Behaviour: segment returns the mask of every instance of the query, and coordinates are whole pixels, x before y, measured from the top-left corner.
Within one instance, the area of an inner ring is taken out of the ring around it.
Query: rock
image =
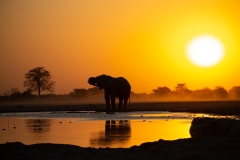
[[[239,120],[229,119],[222,119],[212,118],[208,118],[204,117],[206,118],[194,118],[191,125],[190,130],[190,134],[192,138],[197,138],[216,137],[239,137],[240,139],[240,122]]]

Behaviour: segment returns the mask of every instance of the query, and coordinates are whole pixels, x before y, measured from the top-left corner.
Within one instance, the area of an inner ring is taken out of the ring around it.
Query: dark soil
[[[159,140],[158,142],[144,143],[139,146],[134,146],[130,148],[118,148],[114,149],[106,148],[99,149],[91,148],[84,148],[76,146],[71,145],[57,144],[43,144],[25,145],[19,142],[3,144],[0,144],[0,155],[1,159],[112,159],[118,159],[141,160],[148,159],[146,160],[155,159],[166,159],[170,160],[174,159],[179,160],[187,160],[185,159],[193,160],[219,159],[240,160],[240,139],[232,138],[217,138],[195,139],[190,139],[181,139],[173,141],[169,141]]]

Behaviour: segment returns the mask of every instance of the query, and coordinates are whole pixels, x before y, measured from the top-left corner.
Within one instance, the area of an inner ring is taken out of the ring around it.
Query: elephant
[[[122,109],[122,103],[124,100],[123,110],[126,110],[127,103],[128,99],[130,103],[130,98],[131,86],[129,82],[124,78],[123,77],[119,77],[115,78],[108,75],[103,74],[96,77],[91,77],[88,79],[88,83],[91,85],[99,87],[100,90],[104,88],[105,100],[107,108],[107,111],[110,111],[110,99],[111,101],[112,110],[115,111],[115,98],[118,98],[119,100],[118,110],[121,111]]]

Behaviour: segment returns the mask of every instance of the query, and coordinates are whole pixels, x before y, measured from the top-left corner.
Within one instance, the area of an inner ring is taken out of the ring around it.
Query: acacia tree
[[[165,86],[163,87],[158,87],[157,89],[151,90],[153,91],[153,95],[165,97],[169,96],[171,94],[171,90],[167,87]]]
[[[229,91],[229,95],[233,98],[236,99],[240,99],[240,86],[236,86],[232,87]]]
[[[27,89],[33,92],[37,91],[39,97],[42,91],[48,91],[53,92],[54,90],[54,88],[55,82],[51,80],[51,76],[49,71],[48,71],[43,67],[37,67],[32,69],[27,73],[25,75],[25,79],[26,79],[23,83],[25,88],[26,86],[27,88]]]
[[[228,94],[227,90],[221,86],[216,86],[214,90],[213,90],[217,98],[222,99],[223,99],[227,98]]]
[[[82,88],[80,89],[73,89],[73,92],[70,92],[69,95],[75,98],[83,98],[87,97],[87,93],[88,91],[86,89]]]

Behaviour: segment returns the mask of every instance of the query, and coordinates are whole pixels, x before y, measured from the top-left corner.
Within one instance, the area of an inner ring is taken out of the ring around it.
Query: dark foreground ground
[[[166,141],[160,140],[157,142],[145,143],[139,146],[135,146],[130,148],[119,148],[115,149],[105,148],[101,149],[87,148],[83,148],[76,146],[71,145],[55,144],[43,144],[25,145],[21,143],[17,143],[0,144],[0,155],[1,159],[92,159],[90,160],[96,159],[123,160],[121,159],[138,160],[163,159],[170,160],[174,159],[179,160],[207,160],[214,159],[221,160],[219,159],[228,160],[240,160],[240,139],[232,138],[217,138],[195,139],[191,138],[189,139],[181,139],[173,141]]]
[[[116,148],[118,149],[106,148],[99,149],[91,148],[82,148],[77,146],[60,144],[43,144],[25,145],[18,142],[14,143],[0,144],[0,159],[132,159],[130,160],[136,159],[140,160],[161,159],[193,160],[204,159],[221,159],[240,160],[240,138],[239,137],[228,137],[196,138],[182,139],[171,141],[160,140],[157,142],[153,142],[145,143],[139,146],[134,146],[130,148]],[[166,102],[144,103],[131,103],[128,107],[128,111],[160,111],[183,112],[208,113],[226,115],[240,115],[240,101],[211,101],[205,102],[202,101],[198,102]],[[6,112],[22,112],[55,111],[105,111],[105,104],[29,104],[31,103],[26,104],[14,103],[16,104],[0,104],[0,114]]]

